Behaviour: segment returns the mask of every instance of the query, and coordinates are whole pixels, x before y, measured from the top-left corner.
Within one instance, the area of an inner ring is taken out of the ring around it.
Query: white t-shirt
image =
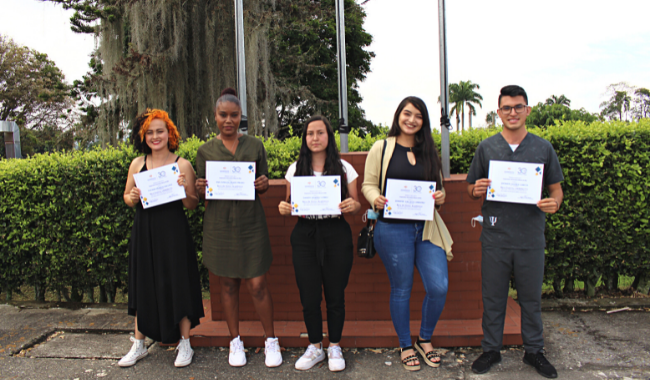
[[[348,184],[358,178],[358,174],[351,164],[341,158],[342,165],[343,163],[343,168],[346,174]],[[284,178],[290,183],[296,171],[296,161],[290,165]],[[314,172],[314,176],[323,176],[322,172]]]
[[[509,145],[513,152],[518,148],[519,144],[509,144]]]
[[[358,178],[358,174],[351,164],[341,158],[342,165],[343,163],[343,168],[346,174],[348,184]],[[290,165],[284,178],[290,183],[292,178],[293,178],[296,171],[296,161]],[[336,215],[304,215],[303,218],[308,219],[326,219],[330,218],[339,217]],[[322,172],[314,172],[314,176],[323,176]]]

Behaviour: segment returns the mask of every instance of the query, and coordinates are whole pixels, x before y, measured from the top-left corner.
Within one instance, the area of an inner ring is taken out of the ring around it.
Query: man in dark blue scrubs
[[[548,378],[557,378],[557,371],[544,355],[543,326],[541,316],[541,295],[544,271],[545,225],[545,213],[556,213],[563,199],[563,192],[560,183],[564,178],[555,150],[548,141],[527,132],[525,122],[531,111],[525,90],[518,86],[507,86],[501,89],[498,114],[503,123],[503,131],[481,142],[478,146],[467,177],[469,195],[474,199],[484,199],[491,181],[488,177],[490,160],[535,163],[544,164],[543,185],[548,191],[549,197],[538,201],[536,205],[490,201],[484,201],[482,206],[483,226],[481,237],[482,247],[482,280],[483,314],[482,325],[484,336],[482,343],[483,353],[472,365],[473,372],[481,374],[488,372],[493,364],[500,362],[502,342],[510,276],[514,270],[518,299],[521,309],[521,330],[525,350],[524,363],[534,366],[539,374]]]

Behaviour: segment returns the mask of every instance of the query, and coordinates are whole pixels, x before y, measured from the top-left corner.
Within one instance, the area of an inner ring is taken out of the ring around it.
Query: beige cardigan
[[[370,204],[374,206],[374,200],[383,193],[383,184],[379,184],[379,173],[381,165],[381,157],[384,141],[379,139],[372,147],[368,153],[365,165],[364,178],[361,191]],[[442,248],[446,253],[449,262],[453,257],[451,250],[453,242],[450,234],[438,212],[434,211],[434,221],[426,221],[424,225],[423,236],[423,241],[430,241],[434,244]],[[382,178],[386,178],[386,172],[393,153],[395,149],[396,137],[389,137],[386,139],[387,145],[383,163]],[[438,190],[444,191],[444,187]]]

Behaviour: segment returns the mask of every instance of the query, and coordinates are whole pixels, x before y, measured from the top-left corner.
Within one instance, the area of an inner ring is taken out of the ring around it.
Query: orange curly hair
[[[176,127],[169,117],[167,112],[157,109],[147,109],[145,114],[146,118],[142,124],[139,134],[142,142],[144,142],[145,137],[146,133],[149,128],[152,121],[156,119],[163,120],[166,124],[168,131],[169,135],[168,144],[168,148],[172,151],[176,150],[178,147],[180,139],[180,136]]]

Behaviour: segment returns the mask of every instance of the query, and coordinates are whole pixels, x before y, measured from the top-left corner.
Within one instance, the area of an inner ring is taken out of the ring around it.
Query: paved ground
[[[532,368],[522,363],[523,351],[521,347],[507,347],[502,353],[504,360],[485,375],[476,375],[471,372],[471,363],[481,352],[475,348],[447,348],[443,366],[437,369],[425,367],[419,372],[408,373],[401,368],[396,350],[348,350],[344,353],[347,363],[347,370],[336,374],[329,372],[327,365],[304,372],[296,371],[292,366],[303,350],[291,349],[283,352],[285,363],[277,369],[267,369],[264,365],[263,350],[257,353],[255,348],[250,349],[248,355],[249,364],[242,368],[231,368],[227,363],[227,350],[223,348],[196,348],[194,361],[189,367],[178,369],[173,366],[175,355],[174,350],[149,341],[149,356],[133,367],[125,369],[117,367],[117,359],[131,348],[127,333],[133,328],[132,320],[123,309],[112,307],[73,310],[26,303],[27,307],[0,305],[0,379],[194,379],[430,379],[542,379]],[[548,358],[557,368],[561,379],[650,379],[650,299],[635,301],[626,300],[582,301],[555,303],[547,303],[543,314]],[[605,310],[629,305],[634,310],[608,314]]]

